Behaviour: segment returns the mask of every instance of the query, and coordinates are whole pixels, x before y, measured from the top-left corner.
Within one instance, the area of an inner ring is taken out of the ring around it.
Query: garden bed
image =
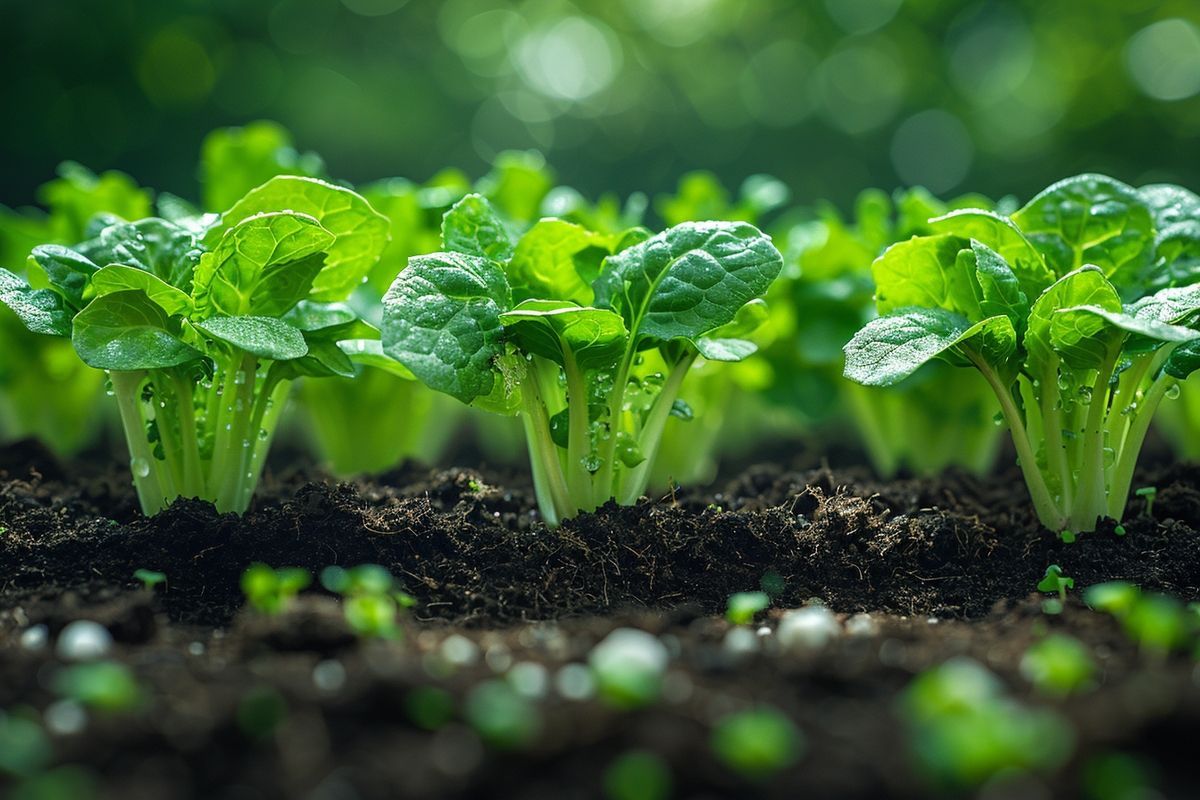
[[[1099,667],[1096,690],[1053,704],[1073,724],[1077,739],[1073,758],[1057,774],[993,785],[994,796],[1073,796],[1095,771],[1096,758],[1115,752],[1149,758],[1157,789],[1167,797],[1195,796],[1190,734],[1200,722],[1200,684],[1191,658],[1142,653],[1111,618],[1088,610],[1073,593],[1061,615],[1044,615],[1036,586],[1049,564],[1060,564],[1080,588],[1117,578],[1188,601],[1200,599],[1200,470],[1187,465],[1149,469],[1138,481],[1158,488],[1150,516],[1136,498],[1122,537],[1109,524],[1069,545],[1039,529],[1015,469],[984,480],[953,472],[940,480],[876,481],[864,470],[757,465],[708,490],[684,490],[628,509],[609,504],[550,533],[539,522],[523,478],[463,470],[399,469],[376,480],[337,484],[305,469],[270,474],[248,516],[218,515],[209,504],[181,500],[156,518],[143,518],[124,469],[58,464],[32,447],[15,446],[0,457],[0,679],[0,708],[47,708],[54,700],[47,678],[58,662],[52,643],[65,625],[80,618],[102,622],[116,640],[111,655],[129,666],[148,696],[141,711],[94,717],[80,729],[55,735],[55,763],[83,766],[107,797],[487,797],[600,797],[609,766],[628,750],[652,750],[670,769],[677,797],[926,797],[931,790],[909,756],[910,743],[897,713],[897,699],[916,674],[963,654],[993,669],[1020,700],[1042,705],[1019,673],[1022,654],[1047,630],[1069,633],[1092,648]],[[416,600],[401,641],[359,641],[345,625],[336,599],[315,588],[275,618],[244,609],[239,577],[252,562],[309,569],[375,563],[388,568]],[[672,656],[661,698],[646,709],[623,711],[594,699],[577,699],[557,681],[565,664],[586,662],[591,647],[619,626],[658,634]],[[720,764],[709,747],[713,720],[763,701],[791,716],[806,740],[801,760],[766,782],[749,782]],[[723,615],[730,594],[759,588],[765,576],[779,588],[760,622],[769,632],[785,610],[817,600],[836,613],[841,631],[822,647],[787,651],[765,630],[733,647]],[[515,750],[489,747],[460,720],[463,701],[480,683],[527,661],[537,725]],[[412,706],[413,691],[432,684],[451,693],[456,711],[435,731],[424,730]],[[165,572],[166,584],[145,590],[132,575],[140,568]],[[21,634],[45,624],[49,645],[39,648]]]

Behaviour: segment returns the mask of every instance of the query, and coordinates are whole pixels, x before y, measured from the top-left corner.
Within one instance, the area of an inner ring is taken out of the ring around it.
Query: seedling
[[[378,348],[371,340],[378,334],[342,302],[375,264],[388,238],[387,223],[357,193],[313,179],[278,176],[248,193],[221,215],[121,221],[95,228],[92,237],[74,246],[45,245],[34,248],[30,267],[50,288],[37,289],[16,274],[0,269],[0,300],[34,333],[69,338],[82,362],[108,373],[125,432],[133,477],[144,513],[153,515],[180,496],[211,500],[219,511],[244,512],[251,499],[292,378],[356,374],[354,357],[367,361]]]
[[[766,609],[770,604],[770,598],[766,592],[759,591],[755,592],[741,592],[731,595],[728,600],[726,615],[727,620],[734,625],[747,625],[753,622],[756,615]]]
[[[1124,581],[1112,581],[1089,586],[1083,593],[1083,600],[1094,610],[1110,614],[1119,618],[1125,616],[1139,600],[1141,593],[1139,587]]]
[[[977,369],[995,394],[1013,440],[1037,517],[1051,531],[1093,532],[1100,517],[1122,518],[1137,458],[1156,408],[1200,363],[1200,332],[1190,329],[1200,312],[1200,286],[1164,287],[1171,273],[1169,265],[1179,254],[1155,236],[1164,225],[1159,208],[1147,194],[1101,175],[1083,175],[1057,182],[1010,216],[976,208],[956,211],[930,221],[937,233],[891,246],[873,265],[880,317],[864,326],[846,346],[846,377],[867,385],[894,385],[934,358]]]
[[[136,708],[142,701],[142,692],[132,673],[121,664],[109,661],[99,661],[67,667],[56,673],[53,684],[55,690],[60,696],[70,699],[95,710],[112,713],[126,711]]]
[[[312,578],[309,572],[301,568],[285,568],[275,569],[265,564],[255,563],[244,572],[241,578],[241,588],[249,603],[257,610],[266,614],[279,614],[287,608],[298,593],[310,585]]]
[[[397,623],[397,616],[400,610],[415,605],[415,599],[401,590],[393,575],[381,565],[366,564],[347,569],[331,565],[321,572],[320,580],[323,587],[344,597],[344,612],[347,623],[361,637],[393,639],[401,636],[401,630]]]
[[[711,746],[719,760],[731,769],[750,779],[764,779],[795,764],[803,754],[805,743],[802,733],[789,718],[777,710],[769,707],[736,713],[721,720],[712,733]]]
[[[665,646],[652,634],[632,628],[622,628],[612,632],[591,651],[588,660],[600,695],[609,703],[620,708],[635,708],[655,702],[660,694],[669,656]]]
[[[484,197],[469,194],[445,215],[442,231],[444,252],[412,258],[384,298],[383,348],[428,386],[486,410],[520,414],[524,425],[541,517],[551,526],[611,499],[630,506],[643,494],[656,452],[687,373],[696,360],[738,361],[756,349],[743,338],[764,317],[760,298],[782,268],[782,258],[765,234],[745,223],[685,223],[653,237],[639,228],[620,235],[600,234],[561,219],[544,219],[514,242],[501,218]],[[642,369],[651,355],[665,366],[661,372]]]
[[[477,685],[467,697],[465,711],[467,719],[483,739],[491,745],[500,749],[518,749],[532,743],[541,730],[541,719],[536,705],[518,693],[503,681],[491,680]]]
[[[167,577],[165,573],[142,568],[135,571],[133,577],[142,583],[144,589],[148,591],[153,591],[156,586],[160,584],[166,585]]]
[[[1135,495],[1144,499],[1145,505],[1144,514],[1148,517],[1153,517],[1153,506],[1157,496],[1157,487],[1143,487],[1136,490]]]
[[[1023,656],[1020,665],[1021,674],[1040,692],[1050,695],[1064,696],[1085,690],[1092,686],[1095,664],[1087,648],[1075,638],[1059,634],[1051,634],[1030,647]]]
[[[1074,734],[1069,724],[1052,711],[1023,707],[1006,696],[998,679],[988,670],[973,660],[961,657],[949,661],[918,676],[903,693],[900,710],[911,731],[915,759],[935,783],[950,789],[965,789],[982,785],[994,776],[1008,771],[1049,772],[1064,763],[1070,756],[1074,747]]]
[[[1058,598],[1043,601],[1043,609],[1046,613],[1055,614],[1061,613],[1066,601],[1068,589],[1074,588],[1074,579],[1064,575],[1061,567],[1055,564],[1048,566],[1043,577],[1036,586],[1039,592],[1057,593]]]
[[[1187,643],[1191,627],[1187,612],[1180,601],[1167,595],[1150,593],[1141,595],[1121,620],[1127,634],[1145,650],[1158,655],[1163,655]]]
[[[618,757],[606,770],[604,776],[604,784],[605,794],[608,800],[666,800],[670,798],[673,784],[670,768],[659,756],[647,751],[630,751]]]

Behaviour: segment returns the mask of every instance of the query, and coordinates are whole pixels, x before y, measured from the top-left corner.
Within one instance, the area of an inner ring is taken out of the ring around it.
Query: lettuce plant
[[[1081,175],[1052,185],[1010,216],[977,208],[954,211],[930,221],[935,233],[893,245],[872,265],[880,317],[864,326],[846,346],[846,376],[866,385],[892,385],[935,358],[977,369],[994,393],[1011,434],[1037,516],[1050,530],[1092,531],[1101,517],[1122,518],[1138,454],[1155,410],[1198,365],[1197,332],[1188,328],[1200,314],[1200,286],[1178,286],[1156,243],[1156,214],[1144,193],[1101,175]]]
[[[97,412],[105,376],[79,361],[68,342],[32,333],[6,308],[0,307],[0,441],[27,436],[35,437],[59,456],[71,456],[93,441],[101,426]],[[37,194],[46,211],[0,209],[0,263],[24,277],[26,260],[35,246],[45,243],[72,244],[85,238],[90,225],[118,219],[138,219],[150,212],[150,193],[121,172],[106,172],[98,175],[75,163],[60,165],[58,177],[42,186]]]
[[[443,221],[443,252],[412,258],[384,297],[383,349],[430,387],[477,406],[520,415],[524,425],[539,508],[550,526],[609,500],[631,505],[643,493],[665,425],[673,412],[684,413],[676,402],[684,380],[697,357],[734,362],[752,353],[755,347],[741,337],[761,306],[758,300],[779,272],[783,261],[768,237],[749,224],[720,222],[683,223],[653,237],[640,228],[620,235],[603,235],[558,218],[542,219],[515,241],[486,198],[472,193],[455,205]],[[662,373],[638,375],[639,360],[652,351],[667,365]]]
[[[291,379],[355,374],[351,355],[370,358],[377,349],[373,331],[342,302],[370,270],[387,241],[387,224],[359,194],[314,179],[282,176],[253,189],[223,214],[169,221],[158,217],[106,225],[92,238],[71,248],[49,244],[34,249],[31,262],[50,288],[40,289],[9,271],[0,271],[0,298],[32,332],[68,338],[84,363],[108,373],[129,447],[131,470],[144,513],[153,514],[181,496],[211,500],[220,511],[244,511],[252,497]]]

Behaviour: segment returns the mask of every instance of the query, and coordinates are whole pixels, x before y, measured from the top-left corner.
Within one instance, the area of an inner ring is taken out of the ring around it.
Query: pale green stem
[[[143,513],[149,517],[164,508],[167,501],[146,435],[144,414],[141,407],[140,392],[146,373],[142,371],[113,371],[108,374],[117,400],[129,452],[134,484],[138,494]]]
[[[573,353],[564,347],[564,372],[567,383],[568,439],[566,472],[569,490],[575,502],[581,510],[590,511],[595,510],[598,499],[593,497],[592,475],[584,464],[590,450],[588,397],[583,373],[579,368]]]
[[[1108,498],[1108,516],[1119,521],[1123,516],[1131,487],[1136,464],[1150,424],[1156,410],[1170,388],[1179,382],[1163,371],[1153,383],[1138,405],[1135,418],[1131,423],[1122,449],[1119,453],[1112,475],[1111,486]]]
[[[644,492],[648,483],[651,470],[662,439],[663,430],[683,382],[698,354],[693,351],[681,358],[671,370],[659,394],[654,401],[639,436],[638,445],[645,460],[624,474],[619,491],[615,495],[620,505],[633,505]]]
[[[1083,532],[1094,531],[1099,518],[1105,514],[1106,506],[1104,451],[1105,416],[1108,409],[1108,388],[1119,351],[1114,348],[1108,355],[1098,370],[1092,386],[1085,429],[1080,472],[1081,484],[1079,493],[1071,509],[1071,524],[1076,531]]]

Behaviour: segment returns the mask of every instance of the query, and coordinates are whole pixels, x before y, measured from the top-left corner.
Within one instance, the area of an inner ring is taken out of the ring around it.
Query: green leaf
[[[1194,340],[1176,347],[1171,351],[1163,367],[1166,373],[1180,380],[1185,380],[1200,367],[1200,341]]]
[[[188,294],[165,282],[151,273],[135,267],[118,264],[112,264],[98,270],[91,279],[91,290],[95,297],[128,290],[140,290],[160,306],[170,316],[189,314],[193,307],[192,300]]]
[[[354,364],[379,369],[408,380],[417,380],[412,371],[383,352],[382,342],[377,339],[351,339],[338,342],[338,346],[350,359]]]
[[[308,352],[302,357],[282,362],[288,368],[288,377],[355,377],[358,371],[354,362],[336,340],[316,338],[305,336]]]
[[[661,341],[683,338],[694,340],[732,321],[745,303],[764,294],[782,268],[782,257],[766,235],[750,224],[738,222],[690,222],[679,225],[607,258],[595,286],[596,306],[617,311],[622,316],[635,343],[644,338]]]
[[[544,157],[536,151],[505,151],[497,156],[489,173],[478,181],[477,188],[497,209],[509,219],[524,224],[536,219],[544,198],[554,185],[554,175],[547,166]]]
[[[148,218],[131,223],[122,222],[106,226],[96,238],[83,243],[76,248],[98,265],[119,264],[138,268],[185,292],[191,292],[194,271],[202,253],[199,242],[193,233],[166,220],[155,218]]]
[[[1135,317],[1171,324],[1192,324],[1200,310],[1200,285],[1166,288],[1132,303],[1127,310]]]
[[[875,319],[862,328],[845,347],[845,377],[865,385],[885,386],[894,384],[909,376],[925,363],[940,356],[947,356],[966,348],[980,354],[988,364],[995,366],[1003,363],[1016,350],[1016,334],[1010,319],[1005,316],[992,317],[973,324],[963,316],[941,309],[922,309],[918,308]]]
[[[876,302],[879,313],[885,315],[900,309],[912,307],[945,309],[972,319],[979,318],[981,314],[976,290],[974,265],[959,261],[958,254],[969,246],[968,241],[955,236],[937,235],[915,238],[892,245],[871,265],[876,288]]]
[[[457,253],[439,253],[410,259],[408,267],[399,275],[383,299],[384,311],[382,330],[384,352],[404,365],[422,382],[434,389],[451,395],[466,403],[491,393],[495,384],[493,360],[503,352],[503,328],[499,315],[511,306],[511,293],[501,267],[488,259]]]
[[[1184,342],[1200,337],[1200,332],[1184,327],[1172,325],[1152,319],[1136,316],[1123,312],[1117,312],[1093,306],[1078,306],[1059,310],[1057,314],[1085,313],[1094,315],[1107,322],[1119,330],[1159,342]]]
[[[64,246],[51,244],[35,247],[30,257],[44,272],[51,285],[63,298],[68,307],[79,310],[84,304],[84,293],[91,278],[98,268],[96,264],[84,255]]]
[[[1066,274],[1039,296],[1032,306],[1024,342],[1028,355],[1026,363],[1032,375],[1043,375],[1058,357],[1072,369],[1094,369],[1104,361],[1119,334],[1094,312],[1074,310],[1079,307],[1088,307],[1118,313],[1122,312],[1122,304],[1114,287],[1097,267],[1087,266]]]
[[[702,337],[694,343],[701,356],[710,361],[735,362],[743,360],[756,352],[759,348],[755,343],[743,339]]]
[[[75,318],[73,322],[72,342],[81,359],[90,366],[100,369],[124,371],[171,368],[200,358],[202,354],[186,344],[180,337],[178,328],[161,306],[140,290],[127,290],[104,295],[93,299]]]
[[[1137,287],[1152,256],[1154,231],[1150,211],[1135,189],[1111,178],[1095,174],[1084,174],[1060,181],[1047,188],[1012,216],[1012,220],[1060,276],[1087,264],[1095,265],[1118,287],[1126,293]]]
[[[1038,250],[1009,218],[990,210],[968,208],[955,210],[929,221],[929,225],[934,231],[951,234],[980,242],[999,254],[1012,269],[1026,297],[1035,297],[1056,280],[1056,275]]]
[[[50,211],[51,236],[41,241],[78,242],[86,238],[89,225],[100,215],[122,220],[134,220],[146,217],[150,212],[150,190],[141,188],[126,174],[110,170],[99,175],[74,162],[65,162],[58,167],[58,177],[39,188],[39,199]]]
[[[584,307],[566,301],[526,300],[510,311],[500,315],[500,320],[522,349],[563,364],[567,353],[571,353],[582,370],[606,368],[613,365],[625,354],[628,334],[621,316],[609,310]]]
[[[770,311],[766,302],[760,298],[755,298],[741,307],[731,322],[711,332],[710,337],[716,339],[740,339],[749,336],[759,330],[769,317]]]
[[[506,268],[506,273],[516,301],[537,298],[555,298],[586,306],[593,302],[594,296],[591,285],[598,275],[599,257],[591,260],[576,257],[585,251],[594,248],[604,255],[610,251],[611,237],[600,235],[578,225],[558,219],[543,219],[534,225],[519,241]]]
[[[0,303],[8,307],[31,332],[42,334],[67,337],[71,336],[71,315],[63,306],[62,298],[56,293],[47,289],[34,289],[24,280],[8,270],[0,268]],[[5,347],[12,346],[6,342]]]
[[[261,358],[282,361],[300,358],[307,354],[308,348],[302,332],[278,318],[257,316],[217,316],[193,324],[197,330],[236,349]]]
[[[445,213],[442,223],[442,241],[444,250],[505,262],[513,256],[514,247],[503,222],[486,199],[477,194],[469,194],[461,199]]]
[[[1171,225],[1182,222],[1200,220],[1200,196],[1180,186],[1168,184],[1157,184],[1140,187],[1137,191],[1137,195],[1150,211],[1155,229],[1160,232]]]
[[[312,216],[290,212],[262,213],[243,220],[225,232],[215,249],[203,256],[196,271],[193,294],[197,313],[203,317],[216,314],[235,316],[254,314],[262,316],[280,316],[309,294],[315,278],[324,266],[327,252],[335,242],[335,237]]]
[[[349,305],[341,303],[316,303],[312,301],[303,300],[283,316],[284,321],[304,332],[310,342],[317,338],[325,340],[336,341],[352,339],[379,339],[379,331],[361,319]]]
[[[206,137],[201,148],[200,177],[205,210],[213,211],[230,208],[249,191],[276,176],[284,174],[318,176],[324,172],[324,166],[319,157],[312,153],[299,154],[294,148],[288,131],[273,122],[260,121],[237,127],[216,129]]]
[[[313,281],[309,299],[327,302],[344,300],[364,279],[378,260],[389,240],[389,221],[375,211],[363,197],[353,191],[312,178],[283,175],[273,178],[247,194],[222,216],[222,222],[207,234],[206,241],[211,247],[231,227],[252,216],[283,210],[315,218],[323,228],[336,238],[329,248],[324,267]]]

